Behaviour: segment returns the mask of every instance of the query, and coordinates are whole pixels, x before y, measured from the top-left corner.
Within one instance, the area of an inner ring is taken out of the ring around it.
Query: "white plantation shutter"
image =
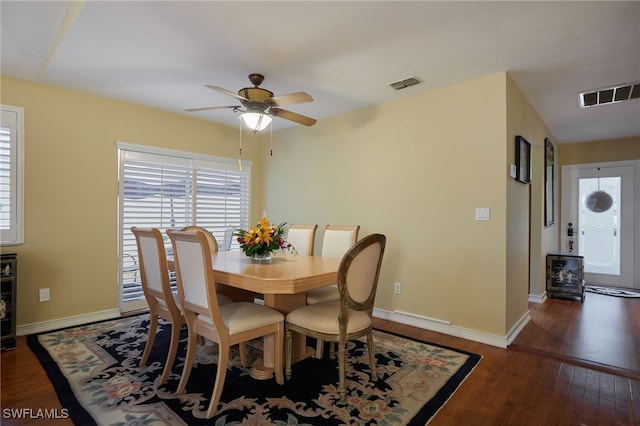
[[[242,171],[237,171],[237,163],[224,164],[215,164],[199,160],[196,163],[196,192],[197,196],[195,200],[197,216],[195,223],[208,229],[214,234],[221,248],[229,244],[228,238],[224,230],[248,226],[250,206],[249,200],[250,186],[250,171],[244,166]],[[235,241],[231,241],[231,249],[240,249]]]
[[[121,311],[139,309],[146,306],[141,286],[137,250],[134,236],[129,229],[133,226],[159,228],[164,236],[167,229],[178,229],[190,225],[202,226],[212,232],[222,250],[226,229],[247,226],[249,221],[250,163],[243,162],[243,171],[237,171],[237,160],[202,155],[119,143],[119,169],[120,253]],[[171,254],[171,245],[167,236],[165,247]]]
[[[2,105],[0,117],[0,241],[2,245],[15,245],[23,243],[23,198],[24,130],[24,110],[21,108]]]

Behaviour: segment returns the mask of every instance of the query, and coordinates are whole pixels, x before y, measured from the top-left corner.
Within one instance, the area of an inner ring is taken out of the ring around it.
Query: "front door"
[[[584,257],[585,280],[587,285],[632,288],[640,287],[636,275],[638,246],[636,230],[639,225],[636,202],[637,190],[635,182],[639,164],[632,162],[618,162],[568,166],[562,167],[562,235],[561,242],[562,252],[573,252]]]

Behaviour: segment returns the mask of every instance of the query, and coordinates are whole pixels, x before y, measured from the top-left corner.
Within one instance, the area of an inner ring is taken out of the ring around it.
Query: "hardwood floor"
[[[588,293],[584,303],[569,300],[549,299],[543,304],[530,303],[529,309],[533,318],[507,350],[376,319],[376,327],[416,338],[481,354],[483,358],[474,371],[431,422],[429,426],[470,425],[545,425],[607,426],[612,425],[640,425],[640,299],[620,298]]]
[[[376,328],[480,354],[483,358],[476,368],[449,401],[431,421],[429,426],[473,426],[515,425],[519,426],[576,425],[600,426],[621,425],[640,425],[640,381],[632,376],[639,373],[637,366],[640,356],[640,299],[625,299],[588,294],[585,303],[549,299],[545,304],[530,304],[532,320],[518,338],[516,348],[503,349],[375,318]],[[49,424],[62,425],[73,424],[69,419],[50,420],[44,419],[35,420],[8,418],[6,409],[63,409],[41,365],[27,346],[25,337],[19,337],[17,350],[2,352],[1,359],[1,425]]]
[[[565,360],[570,360],[575,364],[640,380],[640,298],[623,298],[587,293],[584,303],[569,300],[549,299],[543,304],[530,303],[531,322],[518,336],[509,348],[528,351],[549,356],[556,356]]]

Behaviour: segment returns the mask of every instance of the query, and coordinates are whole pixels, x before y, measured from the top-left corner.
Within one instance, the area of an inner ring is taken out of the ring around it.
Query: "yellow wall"
[[[528,187],[508,179],[508,164],[513,162],[513,136],[507,133],[506,112],[508,87],[506,74],[501,73],[320,121],[314,128],[292,128],[274,135],[274,156],[266,161],[265,204],[271,219],[299,223],[319,223],[319,240],[325,225],[361,224],[361,235],[377,232],[387,234],[387,247],[375,307],[390,311],[397,310],[449,322],[457,326],[503,336],[527,310]],[[491,221],[475,221],[475,207],[490,207]],[[525,232],[513,234],[506,225],[512,208],[518,218],[513,222]],[[402,295],[393,295],[394,281],[402,282]],[[520,297],[507,315],[507,304]],[[507,200],[507,187],[512,188]],[[510,193],[518,192],[517,200]],[[507,261],[515,262],[507,268]],[[513,254],[506,250],[516,248]]]
[[[629,160],[640,159],[640,136],[634,138],[630,138],[591,142],[568,144],[564,144],[560,145],[559,149],[561,165],[579,164],[605,162]]]
[[[509,147],[508,162],[512,164],[515,158],[515,137],[520,134],[531,144],[532,152],[531,185],[524,185],[514,180],[508,181],[509,207],[508,223],[509,235],[507,253],[507,305],[506,320],[507,324],[514,324],[527,308],[528,294],[541,297],[545,292],[545,279],[546,275],[545,260],[548,252],[557,250],[558,230],[557,219],[555,224],[546,227],[544,221],[544,142],[547,137],[557,146],[552,135],[533,108],[519,90],[510,77],[507,81],[508,87],[508,106],[507,110]],[[556,178],[555,189],[556,198],[555,209],[557,218],[559,209],[558,192],[559,187]],[[529,275],[529,287],[522,287],[521,277]],[[560,171],[556,160],[555,168],[557,177]]]
[[[388,236],[376,307],[450,322],[454,326],[503,337],[526,312],[528,287],[528,190],[540,191],[537,173],[531,186],[519,184],[508,177],[508,165],[513,163],[515,134],[523,134],[534,144],[541,144],[545,135],[541,122],[505,72],[322,120],[312,128],[298,126],[274,133],[274,155],[268,156],[266,136],[245,143],[244,158],[253,161],[252,216],[257,219],[264,209],[272,221],[327,224],[361,224],[361,236],[378,231]],[[26,145],[25,244],[15,248],[20,260],[20,286],[18,300],[18,326],[117,308],[116,140],[229,157],[237,156],[237,130],[183,116],[84,94],[2,78],[2,103],[25,107]],[[490,207],[491,221],[475,221],[475,207]],[[51,302],[38,303],[38,288],[51,287]],[[402,282],[402,295],[392,295],[394,281]],[[540,219],[532,215],[533,233],[538,232]],[[532,210],[542,210],[538,196],[534,196]],[[534,148],[534,171],[542,157]]]
[[[70,91],[58,89],[2,77],[1,103],[25,108],[25,244],[14,247],[2,247],[3,252],[18,252],[19,272],[17,311],[17,326],[118,308],[117,269],[117,158],[116,141],[176,149],[220,156],[235,157],[238,151],[238,130],[183,116]],[[259,144],[246,141],[243,159],[254,160],[260,155]],[[50,288],[52,301],[39,303],[38,288]],[[259,182],[263,172],[260,161],[254,162],[253,177]],[[253,192],[254,205],[261,206],[261,193]]]

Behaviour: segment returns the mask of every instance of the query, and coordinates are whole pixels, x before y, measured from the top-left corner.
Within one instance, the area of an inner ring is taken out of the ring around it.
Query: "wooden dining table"
[[[235,300],[253,300],[253,295],[257,294],[262,295],[265,305],[280,311],[285,315],[296,308],[306,305],[307,291],[337,283],[338,270],[341,259],[316,256],[298,255],[282,253],[272,256],[270,262],[254,262],[241,251],[226,251],[212,254],[214,277],[219,291]],[[267,379],[273,377],[274,365],[273,336],[264,337],[263,364],[254,365],[250,375],[257,379]],[[314,354],[314,348],[307,348],[305,336],[293,334],[292,362],[298,361]]]

